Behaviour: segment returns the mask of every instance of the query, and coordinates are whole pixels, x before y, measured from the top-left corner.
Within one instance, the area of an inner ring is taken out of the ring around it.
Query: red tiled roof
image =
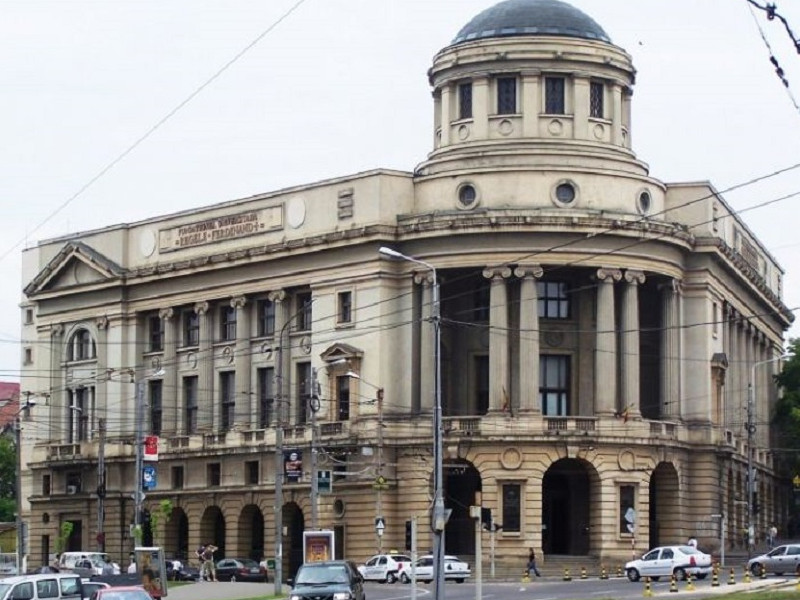
[[[8,425],[12,424],[19,410],[19,404],[20,384],[16,382],[0,382],[0,430],[5,429]]]

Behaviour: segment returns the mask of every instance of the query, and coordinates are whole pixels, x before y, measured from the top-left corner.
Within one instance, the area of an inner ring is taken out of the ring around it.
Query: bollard
[[[524,572],[522,579],[522,583],[528,583],[530,582],[529,571],[526,569]]]
[[[674,572],[671,576],[671,579],[669,591],[673,593],[679,592],[678,591],[678,590],[675,573],[674,575]]]
[[[602,564],[601,567],[601,572],[600,579],[604,579],[602,580],[608,579],[608,576],[605,568]]]
[[[616,575],[618,577],[622,577],[622,567],[618,565]]]
[[[735,576],[735,571],[733,567],[731,567],[730,572],[730,574],[728,584],[732,585],[736,583]]]
[[[799,576],[796,586],[796,590],[799,591],[800,591],[800,578]]]
[[[751,583],[750,573],[746,566],[745,565],[744,572],[745,570],[743,582],[748,584]]]
[[[571,581],[572,579],[569,572],[569,569],[565,568],[564,570],[563,581]]]
[[[687,576],[687,583],[686,587],[687,591],[694,591],[695,587],[693,582],[693,578],[691,574],[692,573],[687,573],[686,578]]]
[[[586,569],[587,568],[583,567],[581,569],[581,574],[580,578],[583,579],[587,579],[587,574]]]
[[[652,597],[653,593],[651,587],[651,582],[650,577],[646,577],[644,578],[645,584],[643,595],[645,597]]]
[[[718,570],[716,566],[712,569],[712,579],[711,586],[714,587],[719,587],[720,583],[719,582],[718,574]]]
[[[762,567],[760,577],[760,579],[767,579],[767,574],[766,569]]]

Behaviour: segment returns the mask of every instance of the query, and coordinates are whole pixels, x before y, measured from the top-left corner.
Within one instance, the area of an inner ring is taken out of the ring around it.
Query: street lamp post
[[[753,471],[753,465],[754,435],[757,429],[754,423],[755,393],[755,385],[754,385],[757,367],[782,360],[793,356],[789,354],[783,354],[775,358],[754,362],[751,367],[748,386],[747,409],[747,503],[747,545],[748,559],[750,556],[750,550],[754,542],[754,511],[755,479]]]
[[[442,600],[444,596],[444,539],[445,515],[443,493],[443,445],[441,383],[441,320],[440,291],[436,268],[432,265],[419,259],[406,255],[387,247],[380,247],[379,254],[389,257],[403,260],[421,265],[430,270],[432,274],[432,311],[431,318],[434,329],[434,412],[433,416],[434,440],[433,450],[434,460],[434,500],[432,526],[434,538],[433,549],[434,586],[434,600]]]
[[[16,479],[16,513],[15,517],[16,535],[16,555],[17,575],[24,574],[23,563],[23,556],[24,536],[22,514],[22,484],[21,480],[22,468],[22,448],[21,441],[22,439],[20,414],[35,405],[35,401],[27,399],[22,407],[17,410],[14,416],[15,418],[14,426],[16,453],[15,475]]]

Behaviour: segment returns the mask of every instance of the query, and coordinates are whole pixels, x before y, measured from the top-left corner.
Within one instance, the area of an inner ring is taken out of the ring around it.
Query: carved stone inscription
[[[195,222],[159,231],[159,251],[168,252],[190,247],[250,236],[268,231],[279,230],[283,228],[283,220],[282,205],[279,205],[254,211],[222,216]]]

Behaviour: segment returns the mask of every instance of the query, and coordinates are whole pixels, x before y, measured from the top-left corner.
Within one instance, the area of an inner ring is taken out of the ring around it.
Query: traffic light
[[[412,520],[405,520],[405,549],[408,551],[412,550]]]

